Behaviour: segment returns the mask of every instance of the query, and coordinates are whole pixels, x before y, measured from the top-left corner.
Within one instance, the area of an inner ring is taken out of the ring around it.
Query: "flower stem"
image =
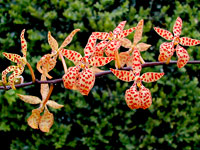
[[[171,57],[167,58],[166,64],[169,64],[170,63]]]
[[[142,64],[145,64],[145,62],[141,56],[140,55],[140,60]]]
[[[116,50],[115,53],[115,60],[117,63],[117,69],[120,69],[121,67],[120,58],[119,57],[118,50]]]
[[[59,55],[59,56],[62,62],[65,74],[66,72],[67,74],[67,66],[64,58],[60,50]]]
[[[50,97],[54,87],[52,83],[50,86],[50,88],[48,94],[46,98],[43,102],[42,105],[43,103],[43,108],[45,106]]]
[[[30,64],[27,62],[26,64],[28,67],[31,73],[32,78],[32,82],[35,83],[35,79],[36,80],[34,72]]]

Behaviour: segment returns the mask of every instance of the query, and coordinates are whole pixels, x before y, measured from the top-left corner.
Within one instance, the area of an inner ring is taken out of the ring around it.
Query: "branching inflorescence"
[[[129,108],[134,109],[138,109],[140,108],[145,109],[150,107],[152,103],[151,91],[145,87],[141,82],[153,82],[159,80],[165,73],[161,73],[147,72],[140,75],[143,66],[148,65],[141,56],[140,52],[147,50],[151,45],[139,42],[142,38],[142,36],[144,21],[140,20],[136,27],[124,30],[126,21],[122,21],[112,32],[93,32],[89,38],[84,50],[84,57],[79,52],[65,48],[72,40],[75,35],[80,29],[76,29],[69,34],[59,48],[58,43],[53,37],[49,31],[48,36],[48,42],[51,48],[51,53],[45,55],[38,61],[37,66],[38,71],[41,73],[41,79],[40,81],[36,79],[33,71],[26,59],[27,45],[24,35],[25,30],[23,30],[20,37],[23,57],[16,54],[6,53],[2,53],[6,58],[16,63],[16,66],[10,66],[2,72],[2,79],[1,83],[6,90],[6,85],[10,85],[11,89],[15,89],[15,85],[22,82],[22,77],[20,76],[23,72],[25,65],[27,65],[31,72],[32,77],[32,81],[29,85],[35,82],[37,83],[41,83],[41,90],[42,100],[37,97],[18,94],[20,99],[27,103],[34,104],[40,104],[39,108],[32,110],[32,114],[28,119],[28,125],[34,129],[39,129],[44,132],[48,132],[53,124],[53,114],[49,112],[47,106],[57,109],[63,107],[63,106],[49,99],[53,89],[53,84],[49,87],[48,83],[54,83],[54,81],[47,81],[47,78],[52,79],[53,77],[48,73],[56,66],[57,56],[61,59],[65,73],[62,77],[62,80],[65,88],[79,91],[83,95],[88,95],[95,82],[95,76],[106,74],[111,72],[119,79],[127,82],[134,81],[132,86],[125,93],[125,99]],[[185,46],[191,46],[200,44],[200,41],[185,37],[180,38],[182,25],[182,21],[180,17],[178,17],[173,28],[174,37],[170,31],[155,27],[154,28],[159,35],[168,40],[172,40],[172,42],[165,42],[160,45],[160,54],[158,60],[162,63],[153,63],[156,64],[163,64],[163,62],[169,63],[174,51],[176,51],[178,56],[177,66],[180,68],[186,65],[189,59],[189,55],[185,49],[178,44]],[[110,71],[103,71],[97,68],[105,65],[111,62],[113,59],[115,62],[115,69],[111,68]],[[67,68],[64,57],[73,62],[75,66]],[[126,37],[134,31],[133,43]],[[124,52],[118,52],[121,46],[128,49]],[[10,72],[12,72],[8,79],[8,84],[5,76]],[[60,81],[54,80],[60,83],[61,79],[57,79]],[[40,114],[44,111],[43,115]]]

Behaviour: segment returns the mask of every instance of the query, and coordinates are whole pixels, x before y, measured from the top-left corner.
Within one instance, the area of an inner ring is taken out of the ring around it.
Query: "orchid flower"
[[[137,25],[133,40],[133,42],[132,42],[129,40],[125,38],[123,39],[121,43],[123,47],[129,48],[129,50],[125,52],[121,52],[119,55],[120,63],[121,63],[121,67],[122,67],[126,64],[127,66],[131,66],[134,59],[134,55],[138,55],[137,53],[141,51],[146,51],[151,45],[144,43],[140,43],[138,42],[142,39],[142,35],[143,29],[144,21],[142,18],[142,21],[141,19]],[[142,63],[145,63],[142,57],[140,56],[138,61]]]
[[[114,57],[115,55],[115,51],[117,51],[121,45],[121,41],[123,41],[124,37],[128,36],[131,33],[137,28],[135,27],[133,27],[129,29],[125,30],[123,30],[126,23],[126,21],[122,21],[113,31],[114,32],[108,32],[110,33],[104,32],[93,32],[93,33],[96,37],[96,38],[104,41],[103,45],[104,44],[108,44],[106,49],[105,50],[105,54],[109,57]],[[108,40],[110,41],[107,41]]]
[[[80,29],[76,29],[74,30],[70,33],[70,34],[64,41],[61,45],[62,46],[58,47],[58,43],[51,34],[50,30],[48,33],[48,42],[52,50],[51,54],[47,54],[43,56],[37,64],[37,67],[38,71],[42,74],[46,74],[44,75],[48,77],[47,78],[51,79],[53,77],[49,75],[48,72],[52,70],[55,66],[57,61],[56,60],[58,56],[59,55],[62,60],[63,66],[66,72],[67,70],[67,68],[65,62],[63,61],[63,57],[61,53],[61,50],[65,47],[71,42],[73,37]]]
[[[126,102],[129,108],[134,109],[142,108],[143,109],[149,108],[152,103],[152,99],[151,95],[150,90],[146,88],[142,85],[142,81],[147,83],[156,81],[160,79],[164,74],[165,73],[159,73],[149,72],[145,73],[141,76],[135,76],[134,72],[132,71],[124,71],[120,70],[110,69],[115,76],[121,80],[128,82],[133,81],[135,81],[134,82],[130,89],[126,90],[125,97]],[[138,92],[137,88],[138,86],[139,90]]]
[[[23,54],[23,57],[21,57],[21,56],[17,54],[9,53],[4,52],[3,55],[8,59],[13,62],[17,63],[17,65],[15,66],[13,65],[6,68],[2,73],[2,81],[5,86],[7,84],[6,75],[10,72],[14,72],[9,76],[8,80],[10,85],[12,89],[16,89],[15,86],[15,82],[16,78],[22,74],[24,70],[25,65],[27,65],[29,69],[31,72],[32,77],[32,81],[35,82],[35,76],[31,66],[30,65],[27,61],[26,58],[27,49],[27,45],[26,41],[24,37],[25,29],[21,32],[20,40],[21,38],[21,46],[22,50],[21,50]]]
[[[50,87],[50,90],[48,84],[41,84],[41,91],[40,91],[42,96],[42,100],[39,98],[35,96],[33,96],[17,94],[21,100],[22,100],[27,103],[32,104],[40,104],[39,108],[35,109],[32,110],[32,114],[31,115],[28,119],[27,121],[29,126],[34,129],[39,129],[44,132],[49,132],[50,129],[53,124],[54,118],[52,113],[50,113],[47,107],[47,106],[51,107],[55,109],[58,109],[63,107],[63,105],[61,105],[52,100],[49,100],[49,98],[52,92],[53,88],[53,86]],[[46,76],[43,74],[42,73],[41,80],[42,81],[46,81]],[[42,116],[40,115],[44,110],[44,114]]]
[[[174,37],[172,33],[167,30],[156,27],[154,27],[154,29],[159,35],[167,40],[171,40],[173,42],[165,42],[160,45],[160,54],[158,58],[159,62],[163,62],[167,61],[167,65],[168,64],[174,52],[176,51],[178,58],[177,64],[178,68],[181,68],[186,65],[189,60],[189,56],[187,51],[183,47],[178,44],[180,44],[184,46],[193,46],[199,44],[200,44],[200,40],[193,39],[186,37],[180,37],[182,26],[182,19],[179,17],[178,17],[173,27],[173,29]]]
[[[95,80],[95,73],[93,69],[95,69],[92,67],[98,67],[106,65],[106,64],[115,59],[113,57],[109,57],[95,56],[91,57],[92,55],[95,51],[96,37],[92,34],[89,39],[87,44],[84,50],[84,57],[81,56],[81,54],[75,51],[66,49],[62,49],[62,53],[65,57],[73,62],[76,66],[74,67],[70,67],[63,77],[62,77],[64,84],[65,88],[77,90],[83,95],[88,95],[94,84]]]

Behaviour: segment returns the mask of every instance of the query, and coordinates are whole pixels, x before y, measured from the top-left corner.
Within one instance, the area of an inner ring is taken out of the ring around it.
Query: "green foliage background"
[[[111,150],[119,149],[123,150],[142,149],[199,149],[200,145],[200,127],[199,123],[200,113],[200,90],[199,85],[200,73],[199,75],[200,65],[187,65],[179,70],[176,65],[168,65],[145,68],[141,71],[165,72],[165,76],[156,83],[145,84],[145,87],[149,88],[152,93],[153,103],[149,109],[145,110],[130,110],[126,105],[124,98],[125,90],[131,86],[131,83],[126,83],[119,80],[113,75],[104,76],[97,78],[94,87],[88,96],[83,96],[77,92],[64,89],[62,84],[58,83],[50,98],[66,106],[59,110],[49,110],[54,113],[55,121],[49,133],[42,133],[41,131],[32,129],[28,126],[26,120],[31,115],[31,110],[37,107],[32,105],[26,104],[17,98],[16,93],[40,96],[40,86],[36,85],[22,88],[16,90],[0,91],[0,137],[1,145],[8,149],[32,150],[41,149],[106,149]],[[162,0],[144,0],[140,1],[132,0],[100,0],[98,1],[92,0],[10,0],[4,1],[0,0],[0,53],[4,52],[17,53],[21,55],[20,48],[20,34],[22,29],[26,29],[25,37],[28,43],[28,60],[33,67],[37,78],[41,77],[35,67],[38,60],[46,53],[51,51],[47,41],[47,32],[50,31],[60,44],[71,31],[76,28],[80,28],[82,30],[76,34],[72,42],[67,48],[74,49],[82,53],[88,38],[93,31],[112,31],[120,21],[127,20],[126,29],[135,26],[140,19],[144,19],[145,23],[143,37],[142,41],[153,45],[147,52],[141,52],[145,61],[157,61],[159,50],[159,45],[166,40],[158,36],[153,29],[154,25],[172,31],[173,25],[178,16],[182,17],[183,23],[182,36],[200,39],[200,34],[199,30],[200,22],[200,5],[197,0],[188,0],[178,1],[170,0],[166,1]],[[200,60],[200,46],[186,48],[190,55],[190,60]],[[50,74],[56,78],[60,78],[64,73],[61,62],[59,60],[55,68]],[[10,63],[10,62],[0,54],[0,71],[3,71]],[[31,77],[27,67],[23,75],[26,81],[30,81]],[[112,63],[103,68],[107,69],[114,66]],[[66,60],[69,67],[74,64]],[[128,38],[133,39],[133,33]],[[172,59],[176,60],[176,54]]]

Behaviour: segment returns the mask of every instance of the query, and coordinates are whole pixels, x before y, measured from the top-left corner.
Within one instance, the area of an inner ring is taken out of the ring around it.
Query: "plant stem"
[[[34,72],[30,64],[27,62],[26,64],[28,67],[31,73],[32,79],[33,84],[36,80]]]
[[[59,56],[62,62],[65,74],[66,72],[67,74],[67,66],[64,58],[60,50],[59,55]]]
[[[121,65],[118,51],[117,49],[115,52],[115,60],[117,63],[117,69],[120,69],[121,67]]]
[[[50,86],[50,88],[48,94],[46,98],[43,102],[43,108],[45,106],[50,97],[54,87],[52,83]]]

